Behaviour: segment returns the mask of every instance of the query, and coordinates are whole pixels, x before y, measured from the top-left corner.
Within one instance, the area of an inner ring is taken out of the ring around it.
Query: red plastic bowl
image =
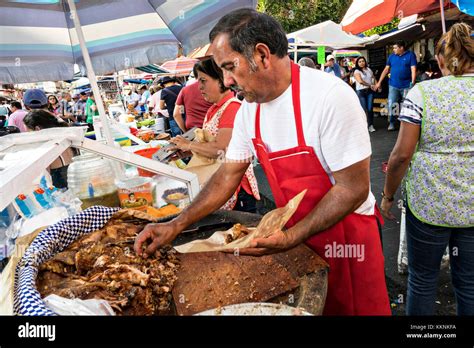
[[[159,147],[151,148],[140,150],[133,152],[136,154],[147,158],[152,159],[153,154],[157,152],[160,148]],[[156,173],[151,172],[138,167],[137,169],[138,171],[139,176],[146,177],[152,177],[156,175]]]

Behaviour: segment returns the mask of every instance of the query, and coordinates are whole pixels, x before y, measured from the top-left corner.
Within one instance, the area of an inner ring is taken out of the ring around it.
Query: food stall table
[[[304,309],[312,314],[321,315],[323,310],[326,296],[328,267],[327,263],[309,248],[302,244],[288,251],[276,254],[259,257],[245,256],[232,253],[212,252],[180,254],[181,266],[177,274],[178,278],[172,291],[177,315],[190,315],[212,309],[218,314],[220,308],[228,305],[249,302],[267,302],[280,303]],[[256,226],[260,220],[261,215],[229,211],[218,211],[201,221],[193,227],[205,226],[210,227],[214,224],[231,223],[241,223],[247,226]],[[216,229],[210,228],[206,231],[181,235],[175,243],[180,244],[199,238],[208,238]]]

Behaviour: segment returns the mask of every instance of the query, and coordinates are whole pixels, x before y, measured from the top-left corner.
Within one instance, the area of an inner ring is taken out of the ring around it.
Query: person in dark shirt
[[[173,114],[177,98],[180,92],[183,87],[177,83],[175,79],[167,76],[162,79],[161,84],[164,88],[161,92],[160,109],[168,109],[170,127],[171,135],[174,137],[181,134],[183,133],[174,119]]]
[[[199,84],[197,80],[187,84],[181,91],[177,99],[174,114],[175,120],[183,132],[184,132],[194,127],[202,128],[206,114],[209,109],[213,104],[204,99],[199,88]],[[193,70],[193,76],[198,76],[197,67],[200,63],[196,63]],[[183,118],[182,114],[185,114],[185,119]]]
[[[73,114],[73,108],[71,104],[70,106],[70,103],[72,99],[71,94],[66,92],[62,92],[62,98],[60,102],[59,115],[64,121],[68,123],[70,122],[74,122],[77,120],[76,119]]]
[[[88,97],[86,92],[81,92],[79,95],[79,99],[75,104],[73,108],[73,110],[78,122],[85,122],[85,109]]]
[[[400,106],[409,90],[413,87],[416,82],[416,68],[417,64],[416,55],[411,51],[406,50],[406,43],[403,41],[397,41],[393,46],[393,54],[390,55],[387,61],[386,66],[381,75],[375,89],[377,90],[381,88],[381,84],[385,77],[390,73],[388,102],[389,106],[389,124],[388,131],[395,131],[395,122],[398,117]]]

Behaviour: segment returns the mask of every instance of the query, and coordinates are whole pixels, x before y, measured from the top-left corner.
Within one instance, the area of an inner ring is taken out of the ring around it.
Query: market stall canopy
[[[104,74],[129,68],[162,62],[177,56],[179,42],[182,46],[185,54],[207,43],[209,33],[220,17],[235,9],[247,7],[255,8],[256,0],[182,0],[178,1],[166,0],[76,0],[77,16],[80,20],[87,47],[91,56],[93,68],[97,74]],[[70,80],[74,77],[74,62],[84,71],[84,62],[78,37],[73,22],[73,17],[66,0],[18,0],[12,1],[0,0],[0,82],[5,83]]]
[[[184,57],[180,57],[175,59],[174,60],[168,61],[161,65],[161,68],[173,74],[180,75],[186,75],[190,73],[193,69],[194,65],[200,60],[191,58]]]
[[[170,72],[166,70],[155,64],[152,64],[144,66],[140,67],[135,68],[146,73],[153,74],[169,74]]]
[[[357,57],[361,56],[361,53],[359,51],[353,50],[336,50],[331,53],[337,58],[340,57]]]
[[[342,30],[341,25],[333,22],[334,21],[326,21],[286,35],[288,39],[294,39],[296,43],[310,43],[316,46],[322,46],[331,47],[335,49],[341,48],[362,47],[369,43],[374,42],[378,37],[377,35],[366,38],[348,34]]]
[[[425,39],[438,38],[442,35],[441,16],[440,11],[429,15],[426,14],[418,18],[416,22],[410,25],[402,27],[384,34],[375,42],[365,47],[368,49],[372,49],[386,46],[398,40],[403,40],[408,42]],[[447,30],[449,30],[454,23],[464,22],[474,27],[474,17],[461,12],[458,8],[454,7],[445,11],[445,21]]]
[[[150,83],[154,79],[124,79],[124,83],[129,84],[138,84],[142,85]]]
[[[459,9],[462,12],[471,16],[474,16],[474,1],[470,0],[456,0],[452,1]]]
[[[416,14],[420,14],[435,10],[440,10],[440,0],[354,0],[343,18],[341,23],[343,30],[349,33],[357,34],[380,25],[388,23],[395,17],[404,18]],[[457,6],[462,10],[469,11],[473,11],[474,7],[472,1],[464,0],[454,0],[456,1],[443,0],[443,8]]]
[[[188,58],[199,59],[201,60],[209,57],[212,55],[210,49],[210,44],[208,44],[202,47],[199,47],[194,50],[187,56]]]

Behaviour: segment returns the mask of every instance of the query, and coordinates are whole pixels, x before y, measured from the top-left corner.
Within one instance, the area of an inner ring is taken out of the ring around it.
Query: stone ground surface
[[[402,275],[398,273],[397,261],[399,245],[400,221],[400,209],[393,207],[393,213],[397,216],[395,221],[386,220],[382,233],[384,252],[387,287],[392,305],[392,311],[394,315],[405,315],[405,307],[404,303],[398,303],[400,299],[406,300],[407,280],[407,275]],[[380,205],[380,194],[383,188],[385,176],[382,170],[382,163],[387,161],[395,143],[398,135],[398,131],[388,132],[386,119],[382,117],[376,117],[374,123],[377,131],[370,134],[372,146],[371,171],[371,187],[379,205]],[[449,266],[441,270],[439,282],[439,288],[436,300],[436,315],[456,315],[454,295],[450,275]],[[274,207],[273,198],[268,183],[261,167],[258,165],[255,169],[256,174],[259,184],[262,200],[259,204],[259,212],[263,214]],[[398,200],[401,194],[398,192],[395,199]]]

